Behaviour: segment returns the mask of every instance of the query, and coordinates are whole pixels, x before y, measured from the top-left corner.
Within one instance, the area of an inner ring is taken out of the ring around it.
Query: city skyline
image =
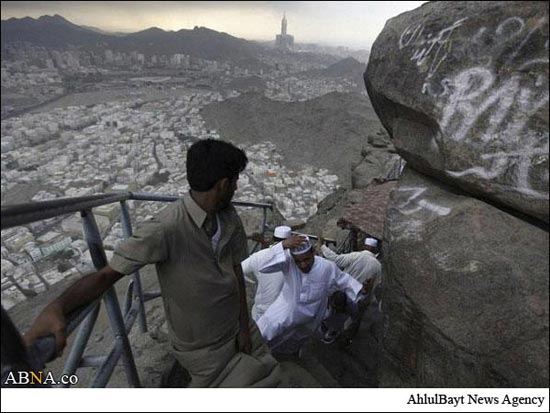
[[[249,40],[266,41],[273,41],[280,30],[281,19],[285,13],[288,21],[288,33],[294,36],[297,43],[315,43],[333,46],[343,46],[356,49],[369,49],[382,29],[387,19],[420,6],[423,1],[393,2],[286,2],[198,2],[194,1],[184,2],[99,2],[95,1],[73,2],[6,1],[1,3],[2,19],[30,17],[37,18],[41,16],[58,14],[75,24],[93,27],[110,32],[135,32],[153,27],[157,27],[167,31],[174,31],[201,26]]]

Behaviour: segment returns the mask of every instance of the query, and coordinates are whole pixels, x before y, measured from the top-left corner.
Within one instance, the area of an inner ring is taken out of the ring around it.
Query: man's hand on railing
[[[70,287],[59,297],[47,306],[39,315],[23,338],[27,347],[30,347],[38,338],[50,335],[54,335],[56,344],[57,355],[60,356],[66,344],[67,335],[74,327],[74,320],[79,318],[79,314],[87,314],[84,312],[74,312],[81,308],[88,306],[98,299],[124,275],[107,266],[97,272],[89,274],[80,279]],[[69,326],[73,323],[73,327]]]
[[[54,301],[44,309],[36,319],[31,327],[23,337],[23,341],[27,347],[30,347],[36,339],[50,335],[54,335],[56,344],[57,356],[61,355],[66,345],[66,319],[60,306]]]

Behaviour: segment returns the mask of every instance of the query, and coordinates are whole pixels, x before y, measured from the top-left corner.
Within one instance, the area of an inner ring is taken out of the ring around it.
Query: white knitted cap
[[[280,239],[286,239],[290,237],[291,235],[291,228],[287,226],[279,226],[275,228],[273,236]]]
[[[369,246],[376,247],[378,246],[378,242],[377,239],[373,238],[371,238],[367,237],[364,242],[364,245]]]
[[[311,249],[312,246],[309,237],[305,235],[299,234],[296,235],[302,235],[305,239],[305,243],[299,247],[293,248],[291,250],[291,254],[294,255],[299,255],[303,254],[307,252]]]

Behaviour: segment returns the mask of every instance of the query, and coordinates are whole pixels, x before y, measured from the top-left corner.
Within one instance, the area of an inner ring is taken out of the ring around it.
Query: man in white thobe
[[[267,249],[263,249],[253,254],[241,263],[245,279],[251,277],[255,279],[257,286],[254,302],[251,313],[253,319],[257,322],[267,309],[276,299],[280,295],[284,280],[284,276],[281,271],[277,271],[270,273],[264,273],[259,270],[263,262],[270,257],[272,253]],[[274,229],[273,239],[274,243],[283,241],[291,236],[291,228],[287,226],[279,226]]]
[[[314,254],[308,236],[293,236],[288,239],[271,247],[260,270],[264,273],[281,270],[284,275],[284,281],[281,293],[275,301],[257,322],[258,326],[263,337],[273,351],[283,353],[293,353],[298,351],[307,338],[318,334],[319,328],[327,313],[328,301],[330,294],[337,290],[342,290],[350,300],[357,301],[364,286],[349,275],[343,272],[333,263]],[[292,247],[290,255],[284,250]]]

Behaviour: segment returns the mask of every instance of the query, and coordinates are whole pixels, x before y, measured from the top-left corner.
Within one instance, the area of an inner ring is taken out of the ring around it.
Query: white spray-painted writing
[[[424,26],[420,24],[414,27],[407,27],[400,36],[399,43],[400,50],[410,46],[415,46],[412,53],[410,60],[415,62],[417,66],[421,66],[431,59],[427,74],[427,79],[435,74],[442,63],[451,51],[451,36],[454,30],[462,25],[468,18],[463,18],[453,23],[452,25],[441,30],[437,34],[427,33],[423,36],[424,32]]]
[[[473,175],[486,180],[490,180],[503,176],[512,164],[516,169],[512,183],[504,188],[530,197],[534,199],[545,200],[549,200],[549,195],[547,191],[532,189],[529,180],[529,173],[532,166],[536,166],[543,163],[548,163],[548,156],[549,146],[548,143],[542,147],[530,147],[520,150],[508,152],[497,152],[480,155],[482,160],[488,162],[487,166],[469,168],[463,171],[458,172],[454,171],[447,171],[447,174],[452,177],[460,177],[468,175]],[[546,182],[545,186],[548,186],[548,173],[543,178]]]
[[[547,17],[541,17],[532,24],[528,26],[521,17],[514,16],[506,19],[499,24],[494,31],[486,27],[481,27],[470,39],[461,37],[462,42],[454,45],[458,51],[454,57],[459,62],[467,59],[479,67],[490,68],[494,57],[495,62],[504,62],[498,57],[502,53],[506,53],[504,64],[517,66],[521,70],[525,70],[531,66],[548,64],[548,53],[522,61],[520,57],[524,58],[522,51],[529,50],[528,54],[532,55],[533,51],[529,49],[535,35],[540,34],[547,36],[547,29],[548,21]],[[452,34],[465,23],[465,17],[444,28],[437,33],[427,32],[423,24],[407,27],[402,33],[399,39],[399,49],[413,48],[409,59],[415,62],[422,72],[426,74],[421,90],[423,94],[435,97],[449,96],[448,78],[435,75],[449,55],[453,47]],[[548,50],[548,40],[546,40],[545,47],[546,53]]]
[[[443,134],[455,142],[460,142],[469,136],[474,137],[489,145],[497,138],[512,150],[481,154],[479,159],[481,166],[476,166],[460,171],[448,171],[448,176],[459,177],[471,175],[487,180],[498,180],[491,185],[506,192],[511,191],[540,200],[549,200],[547,189],[539,190],[532,187],[530,175],[533,167],[548,165],[548,137],[542,139],[529,129],[530,119],[546,106],[549,101],[547,66],[548,62],[548,39],[544,44],[545,55],[532,58],[533,50],[529,51],[529,60],[521,61],[520,57],[538,32],[547,37],[547,30],[542,30],[548,21],[546,17],[538,19],[527,33],[524,21],[518,17],[512,17],[503,21],[495,31],[495,41],[505,44],[514,41],[517,45],[509,53],[505,61],[506,65],[519,67],[509,78],[498,81],[487,67],[475,67],[464,70],[449,81],[450,94],[442,112],[441,125]],[[538,172],[539,186],[546,187],[548,183],[548,172]],[[537,64],[542,66],[535,79],[523,75],[525,70],[536,70]],[[506,184],[498,183],[500,177],[505,177]],[[475,127],[475,134],[470,133]]]
[[[399,205],[400,212],[406,215],[410,215],[423,209],[427,210],[437,215],[442,216],[448,215],[451,211],[451,209],[446,207],[441,206],[431,201],[424,199],[417,199],[427,191],[427,187],[409,187],[403,186],[398,188],[398,191],[403,192],[412,192],[412,195],[404,202]]]
[[[530,31],[529,31],[525,37],[516,49],[511,53],[506,62],[507,64],[511,64],[518,55],[523,49],[534,34],[544,27],[548,23],[548,19],[545,17],[540,18]],[[523,30],[524,24],[523,24],[518,32],[518,35]],[[548,59],[546,56],[546,61],[548,64]],[[520,18],[515,18],[520,20]],[[547,30],[545,32],[547,35]]]
[[[547,115],[541,115],[549,103],[548,80],[548,17],[544,15],[526,20],[517,16],[508,17],[492,27],[481,27],[471,36],[460,35],[459,30],[466,22],[466,18],[458,20],[440,30],[427,30],[428,25],[423,23],[407,27],[399,37],[399,47],[425,76],[421,92],[432,97],[439,112],[440,139],[432,141],[434,150],[450,150],[458,154],[465,143],[469,153],[479,153],[477,160],[462,170],[445,171],[449,177],[472,177],[492,181],[491,188],[505,193],[514,192],[539,200],[548,200],[548,133],[543,137],[540,132],[541,122]],[[405,188],[414,194],[403,206],[407,215],[422,208],[435,212],[438,207],[415,200],[421,193],[421,189]],[[462,69],[456,71],[449,61],[451,51],[453,59]],[[454,70],[450,73],[443,73],[443,68]],[[471,62],[467,68],[463,62]]]
[[[497,29],[495,30],[495,34],[498,39],[505,42],[516,37],[520,35],[525,25],[524,21],[520,17],[514,16],[506,19],[498,25]]]
[[[506,128],[514,134],[520,134],[528,119],[547,104],[549,100],[548,88],[544,88],[535,92],[526,87],[521,87],[521,78],[517,75],[513,76],[498,87],[494,87],[494,77],[488,69],[480,67],[475,67],[463,71],[450,81],[453,91],[444,107],[440,124],[442,130],[446,136],[455,141],[462,141],[477,122],[491,107],[493,111],[489,119],[488,126],[484,132],[484,136],[489,136],[497,132],[506,120]],[[514,116],[509,116],[512,106],[514,110]]]

